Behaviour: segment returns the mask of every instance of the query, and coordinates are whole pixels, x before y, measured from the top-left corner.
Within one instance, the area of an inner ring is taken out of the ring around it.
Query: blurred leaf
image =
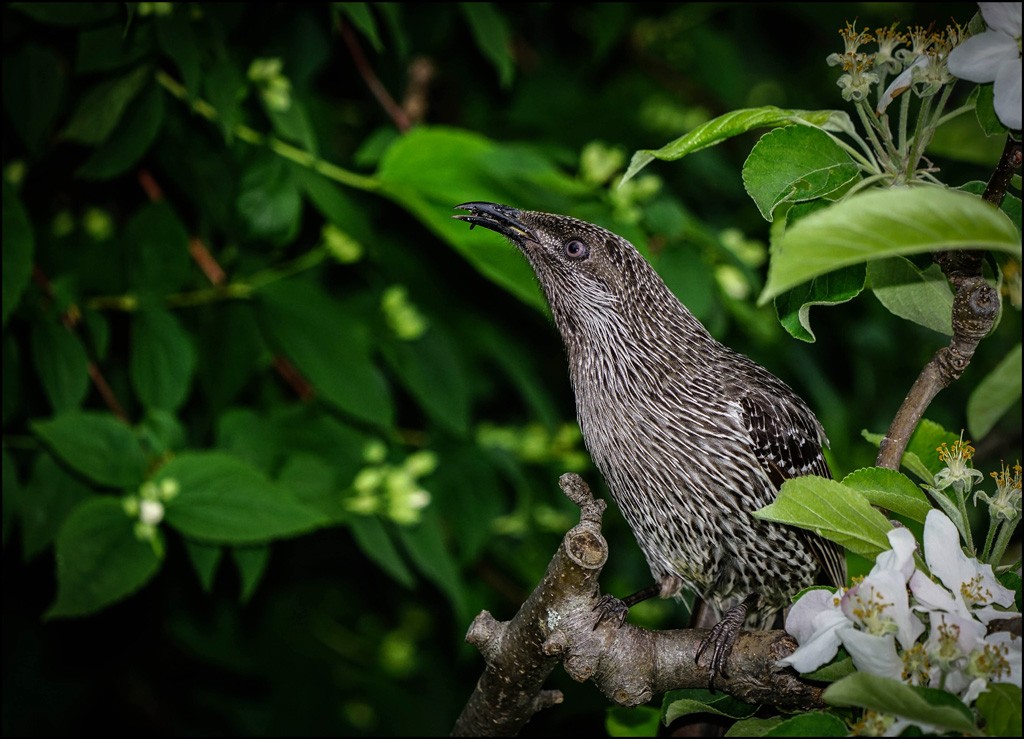
[[[22,498],[24,493],[18,477],[17,469],[14,461],[6,447],[0,449],[0,458],[2,462],[0,469],[2,473],[2,487],[0,491],[2,495],[2,542],[5,547],[16,517],[16,510],[23,505]],[[23,543],[26,561],[30,557],[27,542],[27,535],[23,535]]]
[[[467,374],[458,357],[450,340],[443,330],[434,326],[421,337],[413,341],[393,340],[382,345],[385,356],[401,381],[432,418],[456,434],[466,435],[469,425],[469,386]]]
[[[508,510],[501,493],[502,485],[496,470],[488,461],[486,453],[473,443],[440,450],[438,470],[424,483],[445,519],[449,522],[461,563],[473,563],[494,536],[493,521]]]
[[[843,111],[810,111],[781,109],[771,105],[757,108],[735,110],[696,126],[689,132],[656,150],[639,150],[635,152],[620,185],[633,178],[654,159],[673,161],[757,128],[786,126],[801,120],[827,130],[841,129],[850,125],[848,117]]]
[[[275,427],[271,425],[254,410],[246,408],[231,408],[221,413],[217,421],[215,447],[230,453],[264,473],[269,475],[278,465],[280,456],[284,453],[283,440]]]
[[[475,43],[480,52],[492,63],[498,72],[501,86],[506,88],[511,84],[515,69],[515,61],[511,53],[511,33],[507,21],[496,8],[494,4],[489,2],[458,3],[470,26]]]
[[[633,737],[637,736],[648,737],[657,736],[660,722],[660,710],[650,706],[638,706],[630,708],[618,706],[612,706],[606,712],[605,727],[610,737]]]
[[[231,547],[231,553],[239,572],[241,580],[241,588],[239,600],[243,604],[248,602],[257,589],[269,562],[270,550],[267,545],[251,547]]]
[[[325,401],[358,418],[382,426],[390,426],[394,417],[389,387],[369,356],[369,337],[366,329],[335,300],[307,281],[292,279],[270,284],[260,290],[259,310],[262,322],[274,342],[308,380]]]
[[[951,317],[952,313],[953,295],[946,278],[938,264],[932,264],[925,270],[920,270],[909,260],[902,256],[867,263],[868,282],[879,301],[893,314],[948,336],[952,335]]]
[[[332,4],[335,9],[345,14],[355,27],[369,40],[375,51],[379,53],[385,49],[379,35],[376,22],[370,9],[369,3],[359,2],[340,2]]]
[[[898,680],[857,672],[829,686],[822,695],[826,703],[837,706],[854,706],[894,715],[935,727],[940,731],[952,731],[976,735],[981,734],[973,720],[971,712],[955,695],[944,690],[906,685]]]
[[[88,3],[74,2],[24,2],[22,3],[10,3],[9,5],[37,21],[47,24],[61,26],[87,25],[110,19],[116,18],[121,11],[118,3],[106,2],[92,2]]]
[[[161,468],[154,479],[158,484],[164,480],[175,480],[181,492],[166,504],[166,522],[186,536],[207,543],[245,545],[262,543],[274,539],[292,537],[318,528],[328,522],[320,514],[301,504],[284,488],[272,484],[256,470],[235,457],[221,452],[182,452]]]
[[[103,81],[92,88],[80,101],[63,133],[63,137],[67,139],[93,145],[98,144],[106,140],[114,130],[129,104],[147,83],[156,84],[151,80],[152,70],[144,64],[119,77]]]
[[[460,620],[469,619],[467,593],[458,568],[445,541],[442,531],[442,522],[434,507],[429,506],[423,511],[421,520],[417,525],[397,527],[398,536],[409,556],[418,569],[445,592],[452,604],[456,617]]]
[[[816,476],[805,476],[784,481],[776,501],[754,512],[755,517],[806,529],[835,542],[861,556],[872,560],[879,552],[890,548],[886,533],[893,527],[879,511],[872,507],[867,498],[836,481]]]
[[[219,546],[200,543],[186,539],[184,541],[186,552],[196,572],[202,588],[205,593],[211,593],[216,572],[223,555],[223,548]]]
[[[196,363],[195,351],[190,338],[173,314],[161,308],[148,308],[138,312],[133,316],[130,366],[132,385],[139,399],[145,406],[175,411],[185,400],[189,392]]]
[[[51,316],[45,316],[33,323],[31,336],[33,360],[40,381],[53,410],[57,414],[76,409],[80,406],[89,388],[88,360],[85,349],[77,336]]]
[[[367,242],[374,238],[374,230],[367,216],[367,210],[339,185],[319,173],[307,170],[296,170],[294,173],[296,181],[312,204],[323,216],[327,221],[336,225],[347,233],[351,233],[358,241]]]
[[[811,343],[817,339],[811,329],[809,313],[811,307],[821,305],[835,305],[847,302],[861,293],[865,283],[865,265],[852,265],[818,277],[781,294],[775,298],[775,306],[781,325],[795,338]]]
[[[963,248],[996,250],[1019,256],[1021,244],[1017,229],[1004,214],[980,199],[962,192],[927,186],[922,187],[873,191],[855,196],[809,215],[787,229],[781,239],[773,242],[767,283],[759,299],[762,304],[794,286],[841,267],[879,258]]]
[[[347,522],[353,517],[343,506],[342,486],[338,484],[339,470],[326,459],[313,454],[298,452],[288,456],[276,479],[277,484],[285,487],[303,504],[320,512],[332,522]]]
[[[1005,136],[1007,129],[999,120],[994,109],[994,83],[979,84],[970,96],[975,98],[975,112],[977,121],[987,136]]]
[[[306,152],[314,156],[319,156],[319,148],[313,124],[306,106],[302,101],[293,98],[287,109],[283,111],[275,109],[265,105],[264,108],[273,125],[274,129],[282,138],[299,146]]]
[[[49,453],[43,452],[35,456],[32,471],[19,502],[23,552],[26,561],[31,560],[51,544],[71,510],[83,501],[92,496],[92,491],[78,479],[63,470]]]
[[[353,516],[349,525],[362,552],[394,580],[407,588],[413,587],[415,579],[379,518],[375,516]]]
[[[900,472],[886,468],[872,467],[857,470],[849,474],[841,481],[843,485],[855,489],[865,497],[871,504],[905,516],[920,523],[924,523],[927,513],[934,508],[920,487]]]
[[[61,61],[50,48],[30,43],[22,46],[14,53],[3,60],[3,97],[4,105],[14,129],[32,154],[39,153],[50,136],[64,90],[64,75],[60,72]]]
[[[1000,208],[1011,220],[1020,234],[1021,230],[1022,204],[1021,198],[1008,191],[1003,197]],[[987,188],[987,182],[972,180],[954,189],[974,194],[981,197]],[[986,163],[997,160],[1003,146],[1001,143],[996,156],[987,160]]]
[[[234,401],[254,372],[258,362],[267,352],[261,337],[254,307],[250,302],[229,301],[212,307],[199,330],[198,379],[213,409],[220,411]]]
[[[812,711],[806,713],[785,717],[775,717],[764,719],[751,718],[739,721],[729,729],[725,736],[772,737],[813,737],[846,736],[850,733],[845,722],[836,715],[820,711]]]
[[[665,725],[669,725],[678,718],[697,713],[709,713],[736,719],[750,717],[756,712],[757,706],[748,704],[727,694],[715,693],[702,689],[685,689],[671,691],[663,696],[663,709]]]
[[[46,614],[45,618],[80,616],[90,614],[126,597],[146,584],[159,570],[161,562],[150,543],[139,540],[134,533],[134,521],[126,515],[120,500],[105,496],[86,501],[74,509],[63,524],[56,540],[56,554],[58,587],[56,600]]]
[[[246,225],[249,236],[258,239],[265,239],[277,244],[283,244],[292,240],[299,229],[301,212],[301,198],[288,167],[280,158],[267,154],[262,154],[246,168],[242,175],[239,193],[236,202],[237,211]]]
[[[54,452],[57,456],[77,471],[100,484],[112,487],[129,488],[136,486],[142,481],[146,463],[140,446],[129,426],[108,414],[76,411],[59,415],[50,420],[30,422],[30,426]]]
[[[966,410],[968,428],[973,439],[977,441],[985,437],[1000,418],[1020,401],[1022,393],[1022,347],[1018,342],[991,372],[976,385],[969,397]]]
[[[163,93],[160,88],[154,85],[143,91],[128,107],[109,139],[93,152],[89,159],[75,172],[77,176],[87,179],[109,179],[121,174],[134,165],[147,151],[157,136],[163,122],[164,110]]]
[[[136,64],[145,57],[150,56],[153,50],[153,35],[149,24],[141,24],[126,28],[123,19],[115,19],[114,22],[82,29],[79,33],[74,67],[76,76],[80,78],[91,74],[120,70]]]
[[[173,12],[167,15],[159,15],[154,18],[157,39],[163,52],[173,60],[179,71],[190,100],[194,101],[199,94],[201,79],[201,56],[200,41],[192,24],[182,6],[178,6]]]
[[[858,167],[849,156],[828,134],[809,126],[788,126],[770,131],[762,136],[745,161],[742,172],[744,186],[766,220],[771,223],[778,205],[829,197],[860,177]]]
[[[3,337],[2,406],[3,422],[5,426],[15,415],[20,409],[22,402],[21,351],[12,333],[5,332]]]
[[[233,138],[234,127],[243,120],[242,104],[249,92],[247,81],[233,59],[221,56],[209,69],[202,81],[206,97],[217,112],[216,121],[220,128],[226,141],[230,142]]]
[[[35,249],[32,225],[25,210],[12,187],[8,186],[5,181],[3,189],[2,236],[3,241],[2,258],[3,269],[2,286],[2,324],[6,327],[8,318],[18,305],[27,286],[31,275]]]
[[[985,721],[985,734],[989,736],[1020,736],[1022,727],[1022,703],[1020,687],[1006,683],[988,683],[987,690],[978,697],[976,705],[977,709]]]

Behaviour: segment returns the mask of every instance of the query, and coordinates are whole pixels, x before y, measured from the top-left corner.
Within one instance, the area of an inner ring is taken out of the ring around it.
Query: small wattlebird
[[[845,560],[839,547],[811,532],[757,519],[751,514],[774,500],[784,480],[807,474],[831,476],[821,449],[827,443],[823,428],[806,404],[784,383],[757,363],[719,343],[680,301],[630,242],[603,228],[568,216],[523,210],[488,202],[467,202],[453,218],[493,230],[509,239],[525,256],[535,272],[565,346],[580,427],[588,449],[647,560],[656,584],[622,600],[606,596],[598,604],[602,617],[623,621],[630,606],[651,596],[672,597],[693,589],[706,607],[697,626],[714,626],[696,653],[697,662],[710,645],[709,686],[725,671],[725,662],[748,614],[759,628],[767,628],[793,595],[823,574],[837,586],[845,583]]]

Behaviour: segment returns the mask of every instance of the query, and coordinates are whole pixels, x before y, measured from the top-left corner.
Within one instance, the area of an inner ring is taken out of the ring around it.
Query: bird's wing
[[[735,384],[732,390],[739,403],[741,416],[750,439],[753,453],[777,490],[785,480],[805,475],[832,476],[822,451],[828,442],[823,429],[811,411],[791,389],[764,369],[751,363],[750,368],[754,376]],[[845,584],[845,558],[841,549],[835,544],[805,529],[797,529],[819,561],[829,578],[839,587]]]

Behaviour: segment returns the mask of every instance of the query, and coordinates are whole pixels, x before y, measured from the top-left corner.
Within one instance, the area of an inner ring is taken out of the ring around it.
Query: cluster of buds
[[[432,452],[424,450],[415,452],[407,457],[399,464],[392,464],[386,461],[388,448],[380,441],[369,443],[364,451],[364,458],[368,464],[356,476],[352,484],[352,495],[346,499],[346,507],[353,512],[366,515],[382,514],[401,525],[412,525],[420,520],[421,512],[430,502],[430,494],[419,483],[419,479],[432,473],[437,465],[437,456]]]
[[[180,484],[175,478],[164,478],[158,482],[150,480],[143,483],[136,494],[126,496],[122,502],[123,509],[130,518],[137,519],[134,525],[134,533],[137,539],[155,544],[157,529],[165,514],[165,504],[177,496],[180,491]]]
[[[291,107],[291,82],[282,72],[282,59],[276,58],[257,58],[252,61],[248,70],[248,77],[257,87],[265,105],[271,110],[278,112],[285,112]]]

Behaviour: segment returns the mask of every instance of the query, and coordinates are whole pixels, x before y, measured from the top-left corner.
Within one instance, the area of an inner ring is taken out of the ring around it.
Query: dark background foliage
[[[854,18],[867,27],[969,20],[974,4],[374,4],[5,4],[4,8],[3,729],[5,734],[447,734],[484,664],[461,640],[476,611],[510,618],[535,583],[575,513],[556,488],[557,475],[572,468],[599,485],[578,435],[561,347],[519,256],[495,236],[446,219],[459,201],[500,198],[519,206],[573,213],[625,234],[645,250],[671,286],[718,338],[769,367],[807,398],[828,430],[836,475],[873,463],[875,452],[860,431],[883,432],[915,376],[945,337],[891,316],[871,295],[814,314],[817,343],[802,344],[782,330],[772,307],[754,307],[763,279],[767,226],[743,191],[740,168],[756,137],[742,137],[673,165],[657,164],[621,191],[612,180],[638,148],[654,148],[721,112],[762,105],[810,109],[843,107],[826,56],[843,44],[835,31]],[[83,410],[114,418],[113,398],[132,424],[152,475],[167,459],[220,450],[317,519],[285,531],[242,521],[235,537],[205,536],[171,506],[157,538],[164,548],[140,590],[78,617],[46,616],[57,596],[55,537],[77,505],[135,491],[132,485],[96,484],[39,423]],[[927,414],[950,430],[962,428],[968,394],[1020,336],[1019,312],[1010,309],[960,381]],[[529,724],[527,734],[603,732],[605,699],[556,671],[552,681],[568,699]],[[412,93],[427,106],[423,123],[404,135],[370,92],[340,25],[345,23],[382,86],[401,102],[415,61],[433,68],[430,86]],[[650,576],[626,527],[612,510],[607,528],[612,554],[602,586],[620,596],[646,585]],[[945,150],[938,140],[933,155],[951,182],[986,178],[1002,142]],[[370,468],[400,470],[424,450],[437,465],[390,497],[372,484],[362,499],[356,481]],[[978,446],[977,466],[988,471],[1019,452],[1019,404]],[[252,60],[277,58],[290,84],[286,109],[274,108],[274,75],[252,79]],[[633,619],[651,626],[681,626],[684,607],[652,602],[636,608]],[[286,154],[305,150],[354,174],[342,180]],[[8,248],[8,228],[32,232],[35,249],[27,262]],[[224,272],[229,287],[211,290],[211,266],[187,246],[192,237]],[[420,511],[407,496],[422,485],[432,502]],[[216,108],[215,120],[192,109],[197,100]],[[89,380],[89,361],[111,390]]]

